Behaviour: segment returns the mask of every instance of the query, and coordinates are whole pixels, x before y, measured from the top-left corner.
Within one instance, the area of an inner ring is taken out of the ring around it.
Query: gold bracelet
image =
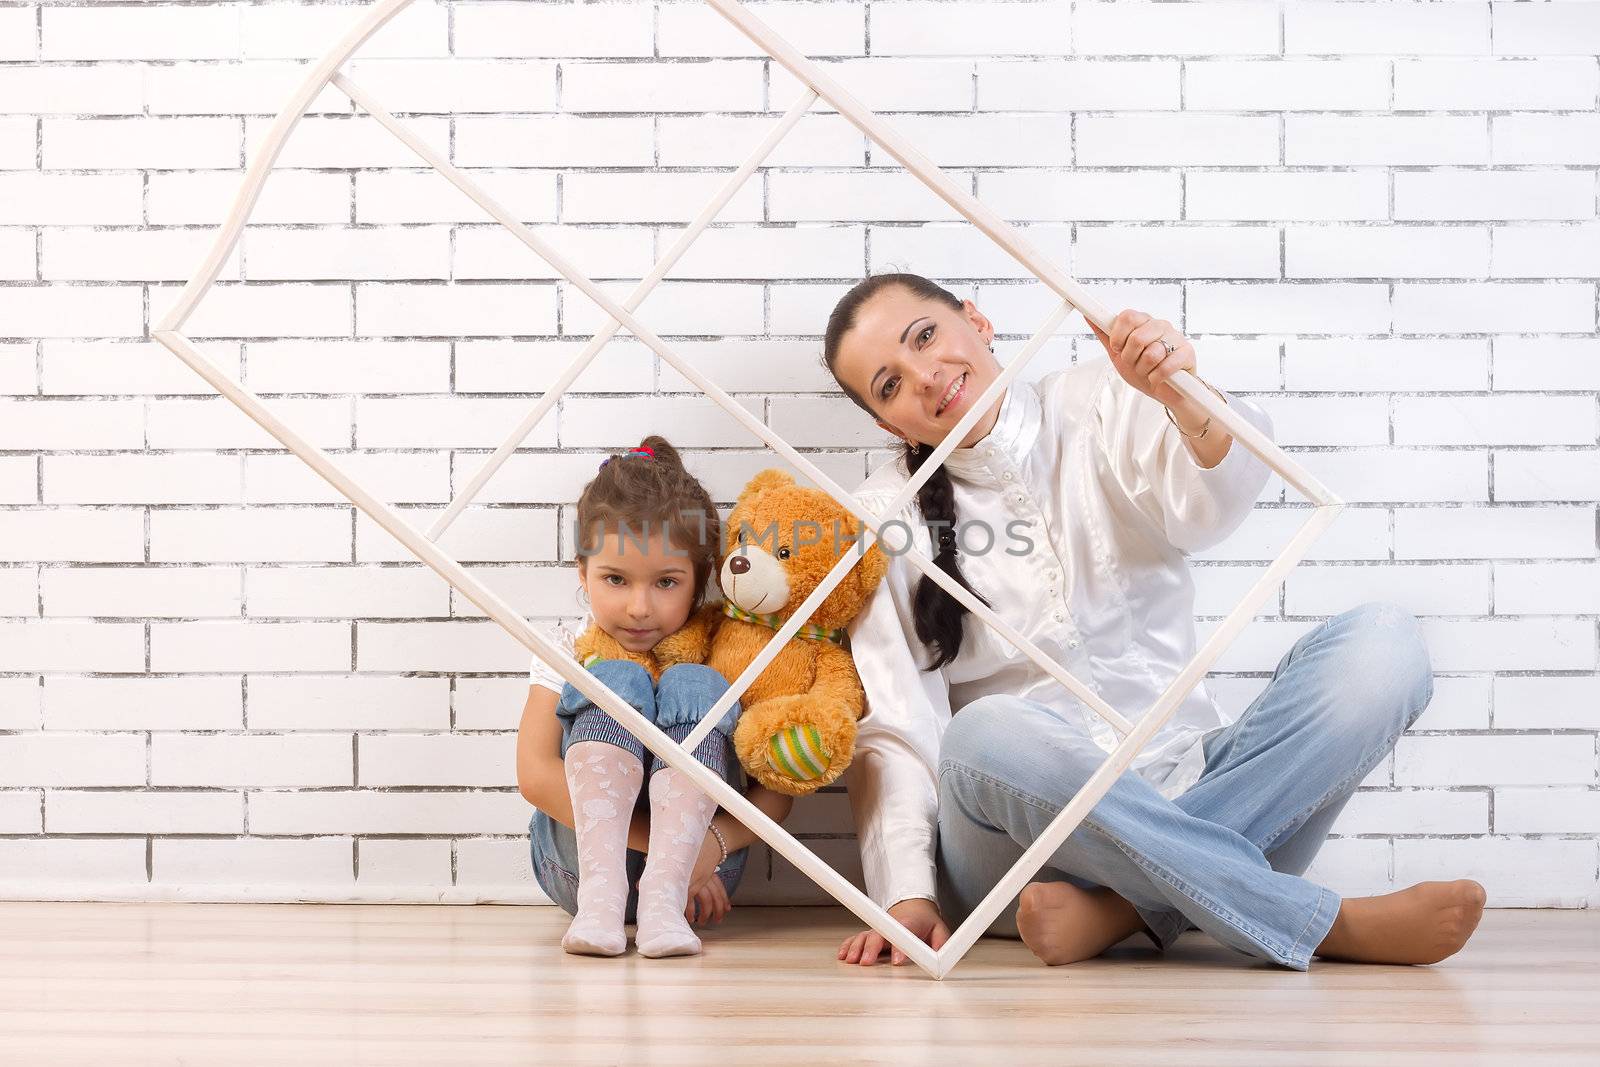
[[[1194,439],[1203,438],[1208,431],[1213,416],[1208,416],[1199,434],[1187,434],[1177,422],[1170,408],[1163,405],[1169,420],[1182,436]],[[1197,379],[1226,403],[1226,396],[1209,383],[1195,375]]]

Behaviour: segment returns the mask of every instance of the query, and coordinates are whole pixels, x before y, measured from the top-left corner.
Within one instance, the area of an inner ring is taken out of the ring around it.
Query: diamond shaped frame
[[[369,39],[413,0],[377,0],[339,43],[317,62],[270,128],[208,256],[152,335],[493,620],[631,731],[670,766],[689,776],[699,787],[936,980],[945,976],[1085,817],[1249,621],[1258,607],[1346,505],[1272,441],[1183,370],[1169,382],[1228,428],[1237,442],[1266,463],[1315,505],[1306,522],[1149,710],[1134,722],[1123,716],[914,548],[899,554],[1046,670],[1124,737],[1097,771],[937,952],[689,754],[861,557],[847,552],[680,746],[535,630],[526,620],[434,543],[617,331],[625,328],[864,522],[862,551],[881,536],[880,522],[897,515],[1074,308],[1105,331],[1115,316],[999,217],[955,184],[927,158],[736,0],[706,1],[808,88],[620,306],[339,70]],[[283,146],[312,101],[331,83],[600,306],[611,318],[424,535],[263,406],[259,398],[205,357],[180,330],[214,283],[236,244]],[[820,97],[1059,295],[1062,302],[882,513],[875,515],[661,341],[632,314],[771,151]]]

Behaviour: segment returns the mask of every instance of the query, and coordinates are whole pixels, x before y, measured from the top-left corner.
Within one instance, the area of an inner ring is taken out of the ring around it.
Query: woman
[[[906,445],[903,457],[874,471],[857,494],[880,518],[904,521],[917,548],[1127,717],[1138,719],[1196,652],[1187,555],[1219,543],[1246,519],[1271,470],[1167,381],[1181,368],[1197,373],[1195,349],[1170,323],[1127,309],[1098,337],[1110,360],[1081,363],[1032,385],[1014,381],[898,517],[883,514],[890,500],[998,375],[992,324],[973,306],[919,275],[891,274],[868,277],[840,300],[827,325],[824,360],[846,395]],[[1415,618],[1393,604],[1364,604],[1311,629],[1284,656],[1264,692],[1229,726],[1203,684],[1196,688],[988,933],[1021,938],[1046,964],[1075,963],[1141,931],[1164,949],[1192,925],[1249,954],[1303,971],[1313,956],[1388,963],[1431,963],[1459,951],[1481,917],[1485,891],[1474,881],[1429,882],[1383,896],[1347,900],[1301,877],[1351,793],[1432,699],[1432,673]],[[936,950],[1098,768],[1118,739],[1108,726],[1035,664],[933,583],[900,557],[849,631],[867,699],[850,786],[869,894]],[[870,930],[846,939],[838,958],[870,966],[886,945]],[[1257,405],[1207,386],[1269,437],[1272,423]]]

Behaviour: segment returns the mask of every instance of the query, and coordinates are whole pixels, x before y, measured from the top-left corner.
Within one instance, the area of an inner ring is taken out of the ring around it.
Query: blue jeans
[[[1301,637],[1280,661],[1269,684],[1235,723],[1205,735],[1205,773],[1191,788],[1170,801],[1133,772],[1121,776],[1035,878],[1111,888],[1133,905],[1163,951],[1192,925],[1236,950],[1302,971],[1339,913],[1340,896],[1301,877],[1354,790],[1428,704],[1434,691],[1429,657],[1415,617],[1393,604],[1367,603],[1328,620]],[[939,771],[938,869],[941,910],[953,925],[971,912],[1107,757],[1084,731],[1037,702],[994,694],[968,704],[955,715],[942,738]],[[1016,937],[1016,901],[987,930],[993,936]]]
[[[622,660],[600,660],[587,670],[677,742],[681,743],[728,688],[728,682],[713,668],[696,664],[676,664],[663,671],[656,684],[642,665]],[[530,821],[530,843],[534,876],[545,894],[570,914],[577,913],[578,855],[575,830],[537,810]],[[615,720],[569,683],[564,685],[556,711],[562,726],[561,754],[578,741],[599,740],[632,752],[652,773],[667,766]],[[731,734],[742,707],[736,700],[718,725],[700,742],[693,755],[741,793],[745,787],[744,773],[732,747]],[[629,848],[625,857],[629,889],[624,922],[636,922],[637,882],[645,864],[646,854]],[[730,898],[743,875],[748,847],[732,852],[717,873]],[[648,778],[635,807],[649,811]]]

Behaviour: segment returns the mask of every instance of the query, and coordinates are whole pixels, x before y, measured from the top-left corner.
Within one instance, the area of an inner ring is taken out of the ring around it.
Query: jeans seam
[[[1289,958],[1278,941],[1267,934],[1256,925],[1186,882],[1152,866],[1139,855],[1129,850],[1099,824],[1092,821],[1092,808],[1079,825],[1087,826],[1104,836],[1142,870],[1166,883],[1220,918],[1255,938],[1282,958]],[[1007,783],[954,761],[946,760],[941,763],[940,770],[955,769],[970,778],[995,786],[1020,801],[1047,813],[1051,810],[1050,802],[1018,789]],[[1059,815],[1059,807],[1051,816]],[[1319,893],[1327,892],[1319,886]]]
[[[1352,782],[1359,783],[1371,770],[1370,764],[1365,770],[1353,771],[1327,790],[1323,796],[1292,818],[1281,824],[1266,840],[1275,846],[1283,844],[1279,839],[1289,827],[1301,824],[1320,809],[1332,798]],[[1367,757],[1375,753],[1380,755],[1394,746],[1407,727],[1404,726],[1374,748],[1369,750],[1356,764],[1359,768]],[[1264,852],[1268,851],[1267,844],[1257,846]]]

